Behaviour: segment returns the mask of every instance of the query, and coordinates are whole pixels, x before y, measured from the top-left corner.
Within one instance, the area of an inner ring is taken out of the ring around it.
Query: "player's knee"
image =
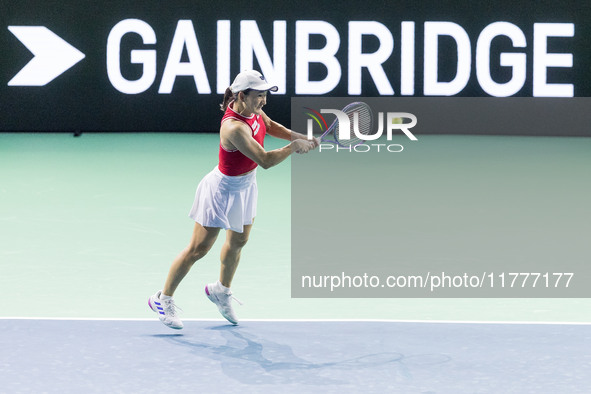
[[[192,260],[196,261],[205,256],[209,251],[213,245],[214,244],[200,243],[202,244],[192,245],[194,244],[189,245],[188,249],[188,253]]]
[[[248,241],[248,237],[247,236],[244,236],[240,237],[233,237],[233,238],[229,240],[230,246],[231,248],[236,249],[240,249],[244,247]]]

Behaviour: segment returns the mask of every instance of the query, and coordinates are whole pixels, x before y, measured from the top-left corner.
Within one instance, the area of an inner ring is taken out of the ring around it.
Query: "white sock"
[[[230,288],[229,287],[225,287],[218,279],[217,284],[218,288],[224,293],[226,294],[230,292]]]
[[[172,298],[172,296],[168,296],[163,293],[160,293],[159,299],[160,298],[162,300],[167,300]]]

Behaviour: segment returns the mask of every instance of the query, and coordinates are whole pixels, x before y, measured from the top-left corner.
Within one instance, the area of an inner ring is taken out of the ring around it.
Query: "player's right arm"
[[[233,150],[237,149],[243,154],[263,168],[267,169],[276,165],[283,161],[294,151],[297,153],[306,153],[312,148],[312,144],[306,140],[296,140],[281,148],[269,151],[267,151],[252,137],[250,128],[243,122],[230,119],[222,124],[220,131],[220,137],[222,146],[227,150]]]

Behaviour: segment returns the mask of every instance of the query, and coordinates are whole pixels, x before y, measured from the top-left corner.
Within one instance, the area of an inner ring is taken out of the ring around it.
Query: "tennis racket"
[[[319,141],[326,143],[332,143],[342,147],[356,146],[364,142],[356,134],[366,135],[370,134],[373,129],[373,116],[370,106],[363,102],[353,102],[344,107],[341,111],[345,114],[349,120],[349,134],[350,138],[342,138],[339,128],[341,125],[337,117],[333,122],[321,136]]]

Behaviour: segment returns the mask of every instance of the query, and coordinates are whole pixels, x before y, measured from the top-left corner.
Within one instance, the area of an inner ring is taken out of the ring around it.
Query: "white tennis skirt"
[[[241,233],[243,232],[243,226],[252,224],[256,214],[258,191],[256,180],[256,169],[246,175],[240,176],[228,176],[221,173],[217,166],[202,179],[197,188],[193,205],[189,214],[190,218],[205,227],[213,227],[227,229]]]

